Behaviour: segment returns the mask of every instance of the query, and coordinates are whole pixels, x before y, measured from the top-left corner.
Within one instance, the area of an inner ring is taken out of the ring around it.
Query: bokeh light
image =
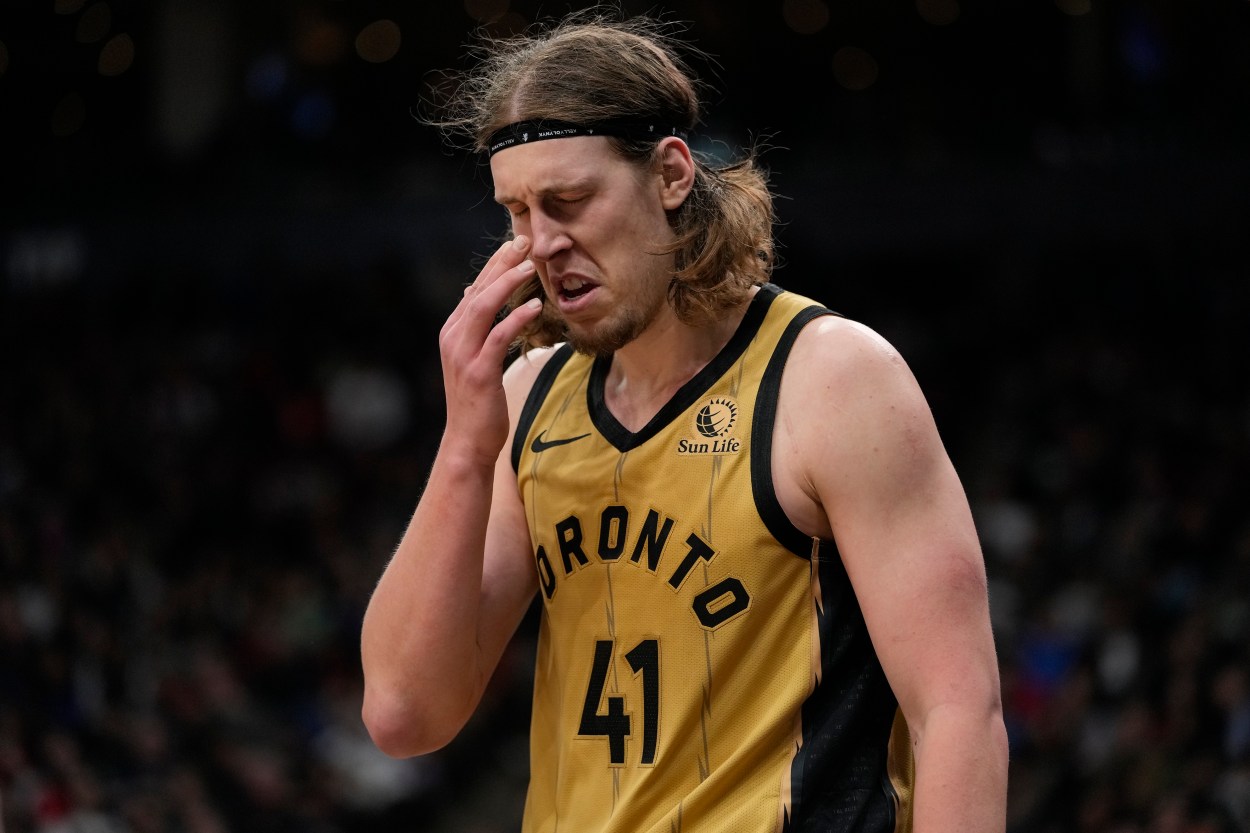
[[[850,91],[861,91],[870,88],[876,81],[879,74],[879,67],[872,55],[862,48],[849,46],[838,49],[833,58],[833,71],[837,84]]]
[[[509,10],[509,0],[465,0],[464,7],[467,14],[474,19],[481,23],[487,23],[496,21],[503,17]]]
[[[301,95],[296,102],[291,114],[291,126],[294,134],[303,139],[310,140],[320,139],[326,136],[332,128],[337,114],[335,103],[328,95],[319,90],[312,90]]]
[[[927,23],[938,26],[943,26],[951,24],[958,20],[960,13],[960,8],[958,0],[916,0],[916,9],[922,19]]]
[[[827,4],[822,0],[784,0],[782,11],[783,18],[790,29],[800,34],[814,34],[822,30],[828,25],[830,18],[830,12]]]
[[[355,43],[356,52],[364,60],[373,63],[383,63],[392,59],[398,53],[402,40],[401,28],[393,21],[388,19],[381,19],[369,24],[363,28],[357,36]]]
[[[51,123],[51,132],[58,137],[67,137],[81,129],[86,120],[86,104],[81,94],[75,92],[71,92],[62,97],[52,112]]]
[[[81,43],[94,43],[103,39],[108,33],[112,24],[112,11],[107,2],[99,2],[84,11],[77,24],[75,34],[76,40]]]
[[[300,22],[296,38],[296,53],[302,63],[313,66],[330,66],[341,60],[346,51],[347,35],[339,24],[315,14],[307,13]]]
[[[121,33],[110,39],[104,46],[101,51],[98,63],[98,70],[100,74],[107,76],[117,76],[129,69],[135,59],[135,49],[133,40],[129,34]]]
[[[1092,10],[1091,0],[1055,0],[1056,5],[1062,13],[1072,16],[1081,16],[1090,13]]]
[[[1124,25],[1119,34],[1119,52],[1124,63],[1134,77],[1141,82],[1153,82],[1163,77],[1167,70],[1167,63],[1165,47],[1156,24],[1150,17],[1140,14],[1131,14],[1126,17]]]
[[[286,57],[278,52],[272,52],[257,58],[250,66],[245,77],[245,87],[250,97],[257,100],[272,100],[278,97],[286,88],[289,76],[289,69]]]

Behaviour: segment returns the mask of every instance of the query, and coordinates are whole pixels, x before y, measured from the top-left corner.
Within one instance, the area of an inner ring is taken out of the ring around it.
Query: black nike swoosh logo
[[[551,448],[568,444],[584,438],[591,435],[588,433],[573,437],[558,439],[550,441],[544,441],[545,429],[533,441],[531,445],[531,452],[538,453]]]

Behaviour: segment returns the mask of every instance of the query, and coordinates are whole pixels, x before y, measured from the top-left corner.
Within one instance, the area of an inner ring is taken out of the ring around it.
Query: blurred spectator
[[[523,628],[473,724],[449,749],[426,758],[393,762],[374,749],[359,721],[358,625],[363,605],[420,489],[442,414],[417,407],[440,382],[427,361],[439,317],[384,269],[371,279],[387,285],[343,293],[344,275],[311,281],[281,317],[265,292],[241,301],[205,283],[193,305],[161,294],[140,274],[105,293],[84,283],[10,293],[0,314],[5,361],[0,434],[0,774],[8,833],[193,831],[498,830],[513,829],[524,794],[532,622]],[[1250,612],[1250,526],[1240,508],[1250,442],[1250,395],[1238,386],[1205,387],[1203,380],[1242,378],[1249,339],[1203,320],[1216,312],[1197,294],[1182,311],[1192,338],[1153,341],[1140,323],[1109,324],[1097,301],[1050,333],[1023,314],[983,325],[983,337],[1006,346],[970,381],[957,377],[967,332],[958,312],[894,327],[925,346],[914,358],[928,386],[969,396],[938,396],[935,410],[953,453],[966,475],[987,553],[1012,748],[1012,832],[1232,833],[1250,819]],[[1080,285],[1079,265],[1056,260],[1050,291]]]

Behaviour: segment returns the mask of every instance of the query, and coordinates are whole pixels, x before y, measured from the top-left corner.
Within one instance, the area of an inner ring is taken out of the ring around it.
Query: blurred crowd
[[[115,833],[404,830],[492,833],[517,829],[528,765],[526,739],[534,616],[526,621],[471,726],[445,751],[411,761],[391,761],[373,748],[360,722],[359,624],[368,595],[416,502],[444,419],[435,338],[443,314],[419,289],[433,279],[400,259],[381,259],[350,274],[289,272],[270,264],[226,283],[164,274],[126,274],[109,281],[0,289],[0,783],[6,833]],[[1200,249],[1125,247],[961,262],[922,306],[842,308],[839,285],[905,283],[907,276],[853,268],[817,279],[794,249],[776,280],[866,320],[898,344],[920,378],[972,501],[986,554],[1012,752],[1010,830],[1015,833],[1229,833],[1250,829],[1250,513],[1244,512],[1250,440],[1245,293],[1230,261]]]

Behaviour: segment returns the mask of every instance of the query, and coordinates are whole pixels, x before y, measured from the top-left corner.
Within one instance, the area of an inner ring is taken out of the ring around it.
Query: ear
[[[661,201],[666,211],[673,211],[680,207],[688,195],[693,186],[695,174],[695,162],[688,146],[681,138],[670,136],[663,139],[656,148],[656,158],[661,176]]]

